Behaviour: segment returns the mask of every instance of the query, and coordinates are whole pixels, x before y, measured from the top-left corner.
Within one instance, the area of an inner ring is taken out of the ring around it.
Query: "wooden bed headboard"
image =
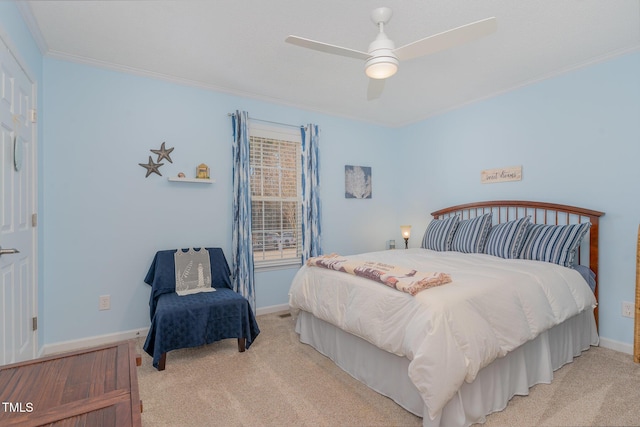
[[[438,210],[430,214],[436,219],[440,219],[458,215],[463,219],[473,218],[488,213],[493,213],[493,223],[497,224],[518,219],[530,215],[532,223],[554,225],[590,222],[591,227],[578,252],[578,263],[588,266],[595,274],[596,283],[594,293],[597,301],[598,293],[599,227],[599,218],[605,214],[598,211],[572,206],[551,203],[517,200],[505,200],[501,201],[487,201],[458,205]],[[596,321],[598,325],[598,307],[594,311]]]
[[[634,363],[640,363],[640,225],[638,228],[637,241],[636,264],[636,278],[635,301],[634,324]]]

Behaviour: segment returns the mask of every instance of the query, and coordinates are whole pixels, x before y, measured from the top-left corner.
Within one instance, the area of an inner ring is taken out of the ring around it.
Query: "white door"
[[[36,292],[37,272],[37,246],[35,221],[37,186],[35,120],[31,113],[35,108],[35,85],[7,47],[4,40],[0,39],[0,190],[2,198],[0,212],[0,365],[35,358],[37,349],[37,334],[34,327],[34,319],[37,314],[37,296]],[[13,248],[20,253],[11,253]]]

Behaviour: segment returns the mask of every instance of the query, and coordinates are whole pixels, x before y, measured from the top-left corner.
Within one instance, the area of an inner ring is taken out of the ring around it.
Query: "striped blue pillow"
[[[459,221],[459,216],[455,215],[446,219],[439,220],[435,219],[430,222],[425,232],[422,243],[422,248],[440,251],[445,251],[449,250],[454,233],[455,233],[456,227]]]
[[[474,218],[460,221],[457,226],[452,240],[450,250],[466,253],[482,253],[488,233],[491,228],[492,220],[492,214],[488,213]]]
[[[555,263],[567,267],[573,267],[575,263],[577,249],[585,235],[591,226],[591,223],[587,223],[567,225],[546,225],[538,224],[530,226],[520,256],[521,259],[537,260]]]
[[[531,218],[527,216],[522,218],[493,226],[490,231],[484,248],[484,252],[489,255],[496,256],[509,259],[518,258],[525,239],[525,234]]]

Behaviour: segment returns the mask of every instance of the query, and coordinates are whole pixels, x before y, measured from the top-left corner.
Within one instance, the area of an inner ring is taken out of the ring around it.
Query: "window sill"
[[[301,267],[301,263],[300,260],[277,260],[279,261],[263,262],[254,263],[254,272],[262,272],[278,270],[289,269],[297,269]]]

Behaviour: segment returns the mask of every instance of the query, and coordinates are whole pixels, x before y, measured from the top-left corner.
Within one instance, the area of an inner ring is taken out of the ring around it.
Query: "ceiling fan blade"
[[[377,99],[381,96],[384,89],[386,79],[375,79],[369,78],[369,81],[367,91],[367,100],[369,101]]]
[[[296,36],[290,35],[284,40],[287,42],[299,46],[331,54],[339,55],[351,58],[366,60],[371,56],[367,53],[351,49],[311,40]]]
[[[490,34],[496,31],[497,27],[496,17],[491,17],[436,34],[422,39],[395,49],[394,52],[401,61],[408,60],[440,51],[460,45]]]

